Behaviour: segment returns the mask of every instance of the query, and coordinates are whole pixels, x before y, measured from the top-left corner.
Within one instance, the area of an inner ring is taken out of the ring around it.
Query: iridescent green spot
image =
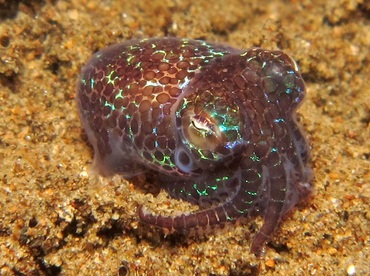
[[[117,108],[113,105],[115,104],[110,103],[109,101],[105,101],[104,103],[104,107],[109,107],[112,109],[110,110],[114,110]]]
[[[213,54],[209,57],[217,57],[215,56],[221,57],[225,55],[225,53],[224,52],[220,52],[212,50],[210,50],[210,53]]]
[[[257,192],[247,191],[248,194],[252,196],[257,196]]]
[[[199,188],[197,183],[194,183],[193,186],[194,190],[196,190],[196,192],[197,192],[199,196],[209,196],[209,191],[211,190],[215,191],[218,190],[219,187],[216,185],[208,185],[205,189],[201,189]]]
[[[110,84],[114,85],[114,81],[119,77],[115,74],[117,73],[113,70],[109,73],[110,74],[106,76],[107,82],[109,84]]]
[[[254,201],[253,200],[247,201],[249,200],[242,199],[243,203],[245,203],[251,205],[252,205]]]
[[[199,196],[207,196],[209,195],[206,189],[202,190],[199,189],[197,184],[195,184],[197,183],[193,184],[193,188],[195,189]]]
[[[149,80],[150,81],[146,81],[145,87],[150,86],[156,86],[154,87],[159,86],[163,87],[165,86],[155,81]]]
[[[151,155],[153,162],[157,163],[161,166],[168,166],[172,168],[174,168],[176,166],[172,161],[170,156],[166,155],[165,154],[161,160],[157,159],[158,157],[153,153],[151,153]]]
[[[123,95],[122,94],[124,90],[123,89],[119,89],[117,94],[115,95],[115,99],[123,98]]]
[[[166,54],[166,51],[162,50],[156,50],[152,53],[156,54],[161,53],[162,54]]]
[[[233,217],[228,216],[230,215],[226,215],[226,220],[229,221],[233,221],[234,220]]]
[[[204,152],[200,151],[202,155],[202,159],[215,160],[220,160],[222,157],[222,155],[218,154],[219,153],[208,151],[210,150],[205,150]]]
[[[275,121],[273,122],[278,123],[285,122],[285,119],[283,118],[278,118],[273,120]]]
[[[142,63],[143,62],[137,62],[134,68],[141,68],[139,69],[143,70],[142,65],[141,67]]]
[[[129,66],[130,64],[131,66],[132,60],[136,57],[134,55],[130,55],[126,60]]]
[[[138,45],[132,45],[128,48],[132,51],[135,50],[141,47]],[[144,42],[149,39],[146,38],[144,39],[142,39],[141,42]]]
[[[92,90],[93,88],[94,90],[95,86],[96,83],[94,79],[90,79],[90,86]]]
[[[222,177],[214,179],[216,180],[216,182],[227,181],[229,178],[229,176],[224,176]],[[214,190],[217,190],[219,188],[217,186],[213,186],[215,187]],[[210,187],[212,187],[211,185]]]
[[[256,154],[254,151],[250,157],[251,160],[255,162],[259,162],[260,161],[260,157],[256,155]]]
[[[183,189],[180,190],[180,193],[185,195],[188,196],[192,196],[192,193],[187,191],[184,187]]]
[[[218,189],[218,186],[214,185],[214,186],[209,185],[211,186],[207,186],[207,188],[208,188],[215,191]]]

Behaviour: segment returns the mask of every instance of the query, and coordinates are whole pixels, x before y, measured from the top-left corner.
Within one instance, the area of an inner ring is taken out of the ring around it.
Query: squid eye
[[[226,142],[226,138],[220,130],[215,121],[210,118],[206,117],[206,116],[202,114],[200,115],[192,115],[188,117],[187,121],[184,126],[184,133],[189,141],[197,148],[213,151],[220,145]]]
[[[232,102],[219,101],[215,99],[205,103],[201,102],[195,103],[191,101],[183,101],[179,107],[175,114],[176,118],[176,124],[179,136],[178,144],[182,146],[192,162],[188,167],[185,161],[185,156],[181,157],[181,151],[178,152],[177,163],[181,164],[184,169],[195,166],[204,169],[215,165],[215,163],[240,153],[244,141],[242,134],[243,121],[242,114],[239,110],[239,106]]]
[[[218,130],[217,126],[215,126],[215,122],[213,122],[209,119],[208,118],[197,115],[195,115],[190,119],[191,123],[191,127],[192,127],[198,131],[199,135],[206,137],[213,135],[216,135],[217,130]],[[219,130],[217,134],[220,135]]]
[[[192,126],[196,129],[201,133],[203,132],[205,136],[211,135],[214,131],[213,129],[214,127],[208,123],[204,123],[194,118],[191,121]]]

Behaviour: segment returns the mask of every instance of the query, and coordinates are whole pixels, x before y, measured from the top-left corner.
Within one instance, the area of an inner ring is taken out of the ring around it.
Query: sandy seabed
[[[307,0],[263,1],[231,0],[198,1],[182,0],[142,1],[95,1],[80,0],[8,1],[0,1],[0,271],[0,275],[370,275],[370,84],[370,4],[365,0]],[[171,36],[201,39],[228,44],[238,48],[258,46],[268,49],[281,49],[290,54],[297,62],[307,85],[307,98],[297,113],[312,147],[312,167],[315,173],[313,198],[288,216],[266,248],[265,257],[257,258],[248,252],[251,239],[262,222],[259,218],[199,237],[165,236],[161,231],[141,224],[137,216],[137,207],[147,202],[159,208],[170,208],[177,203],[163,192],[153,195],[118,176],[103,179],[89,173],[93,152],[82,129],[75,102],[75,87],[80,69],[92,54],[108,45],[130,39],[156,36]]]

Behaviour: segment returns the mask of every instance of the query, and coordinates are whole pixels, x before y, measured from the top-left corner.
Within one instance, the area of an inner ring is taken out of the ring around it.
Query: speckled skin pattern
[[[295,119],[295,113],[305,94],[305,86],[295,62],[281,51],[270,51],[254,48],[243,51],[220,45],[195,40],[171,38],[154,38],[130,41],[111,46],[95,54],[82,70],[77,97],[79,111],[86,132],[95,152],[94,167],[101,175],[121,174],[128,178],[140,173],[155,171],[159,173],[163,187],[172,196],[199,205],[200,211],[173,216],[155,215],[144,207],[139,208],[140,219],[145,223],[175,231],[184,231],[219,225],[223,226],[225,222],[234,221],[241,217],[261,215],[264,221],[251,246],[251,251],[259,254],[286,213],[311,193],[312,171],[306,166],[309,158],[309,147]]]

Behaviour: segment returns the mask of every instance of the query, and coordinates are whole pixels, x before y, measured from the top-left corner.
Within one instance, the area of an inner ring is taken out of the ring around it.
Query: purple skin
[[[224,224],[242,217],[263,216],[264,223],[251,244],[251,251],[259,256],[284,216],[295,206],[310,195],[312,189],[311,182],[313,175],[307,164],[309,157],[309,146],[296,120],[296,110],[304,98],[305,85],[294,61],[281,51],[270,51],[254,48],[244,51],[201,41],[172,38],[154,38],[152,39],[134,40],[111,46],[95,54],[83,69],[78,85],[77,99],[79,112],[86,132],[95,152],[93,166],[98,173],[105,176],[120,174],[127,177],[152,171],[159,173],[162,186],[171,196],[199,205],[200,210],[192,213],[169,216],[153,214],[143,207],[139,208],[139,217],[145,223],[173,231],[186,231],[194,228],[199,229]]]

